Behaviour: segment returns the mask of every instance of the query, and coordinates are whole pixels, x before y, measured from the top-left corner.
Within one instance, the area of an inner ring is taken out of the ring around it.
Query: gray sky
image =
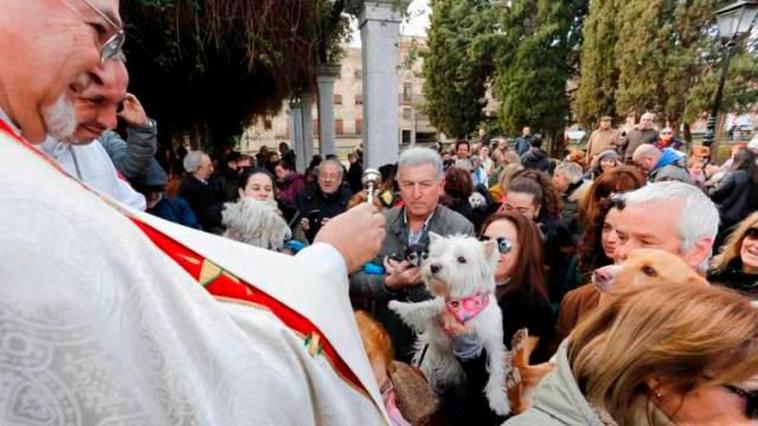
[[[401,34],[408,35],[416,35],[425,36],[429,23],[429,12],[430,14],[429,0],[413,0],[408,9],[410,16],[401,25]],[[350,47],[361,47],[360,33],[357,28],[357,19],[351,16],[352,39],[350,43]]]

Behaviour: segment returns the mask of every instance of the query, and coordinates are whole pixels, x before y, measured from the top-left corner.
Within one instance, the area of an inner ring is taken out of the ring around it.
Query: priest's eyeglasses
[[[98,8],[89,0],[81,0],[86,4],[105,20],[109,24],[117,31],[102,45],[100,52],[100,57],[101,63],[116,57],[120,53],[125,41],[126,35],[123,29],[110,18],[103,11]]]

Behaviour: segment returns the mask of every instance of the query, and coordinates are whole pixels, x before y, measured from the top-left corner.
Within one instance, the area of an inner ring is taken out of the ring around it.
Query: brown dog
[[[602,306],[616,294],[626,289],[642,285],[655,285],[671,283],[683,283],[697,285],[708,285],[707,281],[682,259],[678,256],[669,252],[658,249],[638,249],[631,252],[621,264],[615,265],[610,265],[597,269],[593,274],[593,283],[601,293],[599,303]]]
[[[593,284],[600,294],[597,306],[603,306],[620,292],[638,285],[664,285],[672,283],[685,283],[695,285],[709,285],[705,279],[701,276],[682,259],[674,254],[658,249],[638,249],[631,252],[621,264],[605,266],[596,270],[593,275]],[[506,385],[512,408],[512,413],[517,414],[526,410],[531,405],[532,395],[542,377],[552,371],[555,367],[550,363],[529,365],[529,356],[534,348],[534,341],[528,338],[528,331],[522,328],[514,336],[509,355],[513,368],[512,373],[507,376]],[[582,313],[581,318],[586,317],[589,311]]]

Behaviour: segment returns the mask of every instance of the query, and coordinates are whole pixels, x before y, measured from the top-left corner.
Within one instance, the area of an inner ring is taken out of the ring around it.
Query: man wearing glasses
[[[2,198],[0,202],[0,341],[0,424],[213,424],[224,425],[328,423],[371,425],[387,423],[383,403],[358,335],[347,295],[347,273],[373,258],[384,235],[384,219],[366,204],[332,219],[315,238],[315,243],[293,258],[245,246],[168,223],[115,202],[65,173],[37,146],[49,135],[58,140],[70,140],[77,130],[74,102],[91,83],[91,72],[117,55],[124,38],[116,0],[0,0],[0,145]]]

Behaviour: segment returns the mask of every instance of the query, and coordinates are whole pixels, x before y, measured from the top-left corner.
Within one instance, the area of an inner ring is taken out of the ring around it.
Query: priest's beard
[[[67,99],[66,94],[62,94],[53,104],[46,106],[42,108],[42,116],[48,135],[59,141],[70,142],[77,127],[76,112],[74,104]]]

